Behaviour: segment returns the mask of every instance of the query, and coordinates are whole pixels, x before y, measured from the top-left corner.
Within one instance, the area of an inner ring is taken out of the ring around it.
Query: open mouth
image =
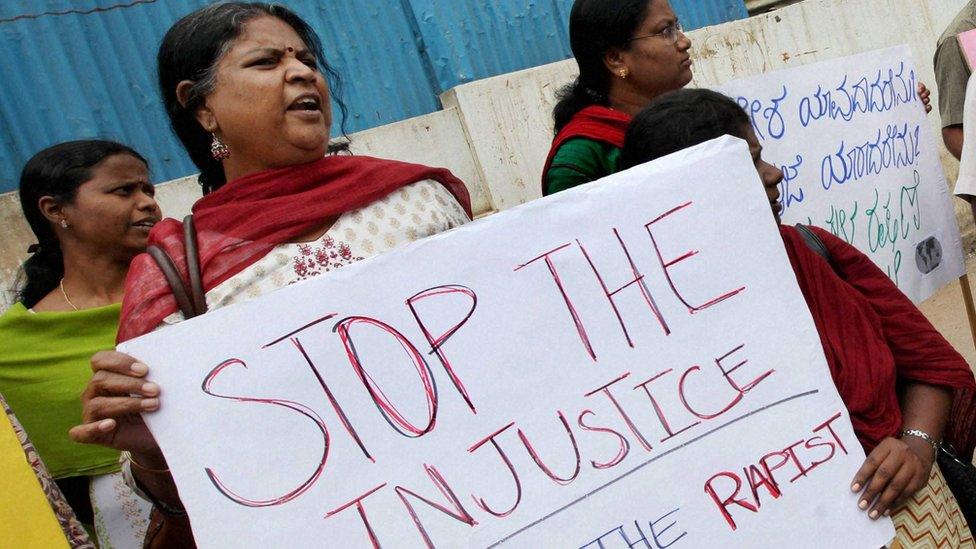
[[[132,224],[133,227],[138,227],[142,228],[151,229],[159,220],[154,218],[152,219],[146,219],[138,221]]]
[[[322,108],[321,104],[321,100],[317,94],[303,94],[294,100],[286,110],[292,111],[307,112],[321,112]]]

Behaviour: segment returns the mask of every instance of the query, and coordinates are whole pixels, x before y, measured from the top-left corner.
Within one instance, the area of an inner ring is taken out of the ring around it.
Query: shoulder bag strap
[[[190,292],[195,312],[195,316],[205,314],[208,310],[199,259],[196,233],[192,214],[185,216],[183,222],[186,256],[190,285]]]
[[[816,233],[812,231],[808,225],[802,224],[796,224],[795,227],[802,237],[809,248],[822,257],[829,263],[832,265],[832,259],[829,251],[823,241]]]
[[[207,312],[207,306],[200,268],[196,233],[191,213],[183,219],[184,235],[184,245],[186,252],[186,260],[190,282],[188,287],[178,270],[174,262],[165,250],[156,246],[148,246],[147,251],[157,264],[165,277],[179,308],[185,319],[193,318]]]
[[[189,292],[172,259],[163,249],[155,246],[148,246],[147,251],[155,261],[165,277],[180,310],[183,314],[185,318],[191,318],[196,315],[194,306],[189,296]]]

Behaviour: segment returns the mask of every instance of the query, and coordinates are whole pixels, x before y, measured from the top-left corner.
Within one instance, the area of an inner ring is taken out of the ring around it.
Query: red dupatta
[[[235,180],[197,201],[193,207],[194,221],[198,239],[198,252],[205,291],[212,289],[263,257],[276,246],[306,234],[325,223],[330,218],[367,205],[402,187],[426,179],[438,181],[450,191],[470,217],[471,211],[469,196],[464,184],[445,169],[361,156],[329,156],[311,163],[266,171]],[[132,263],[127,276],[118,337],[119,342],[147,333],[178,308],[165,277],[149,254],[140,254]],[[173,219],[166,219],[154,226],[148,244],[162,247],[173,259],[187,281],[182,223]]]
[[[895,436],[903,428],[901,411],[896,391],[897,382],[914,381],[952,389],[955,395],[954,404],[945,436],[962,454],[971,455],[976,434],[976,410],[973,399],[976,383],[969,365],[928,321],[918,309],[872,261],[857,249],[822,229],[813,228],[829,251],[831,263],[810,249],[796,228],[781,226],[780,231],[794,271],[817,328],[835,385],[848,408],[856,435],[868,452],[886,437]]]
[[[629,115],[605,106],[594,105],[585,108],[578,112],[559,132],[554,139],[543,170],[542,190],[545,195],[546,184],[545,180],[557,151],[567,141],[574,138],[584,138],[593,140],[619,148],[623,148],[626,130],[632,119]]]

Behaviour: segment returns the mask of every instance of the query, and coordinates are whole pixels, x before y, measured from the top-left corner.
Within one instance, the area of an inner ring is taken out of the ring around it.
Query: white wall
[[[358,153],[447,167],[468,184],[476,215],[485,215],[541,196],[541,172],[552,135],[551,111],[556,91],[575,77],[575,62],[565,61],[466,84],[445,93],[441,98],[447,110],[353,135],[353,150]],[[692,31],[695,85],[707,86],[750,75],[904,43],[911,45],[921,79],[933,89],[933,104],[937,104],[934,75],[931,63],[937,38],[967,0],[807,0],[796,5],[745,20]],[[0,310],[10,303],[12,280],[32,238],[23,221],[15,192],[0,197]],[[200,193],[194,178],[185,178],[159,186],[160,202],[168,216],[181,217]],[[973,230],[968,208],[959,203],[957,213],[968,250],[972,248]],[[955,179],[958,164],[944,152],[943,162],[951,182]],[[940,129],[937,111],[930,116],[934,132]]]

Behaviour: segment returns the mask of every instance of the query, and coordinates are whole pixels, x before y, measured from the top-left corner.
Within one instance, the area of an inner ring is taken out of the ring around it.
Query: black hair
[[[64,205],[72,203],[80,186],[91,179],[93,168],[108,157],[120,154],[126,154],[138,159],[148,166],[144,157],[126,145],[106,140],[79,140],[66,142],[49,147],[35,154],[25,165],[20,176],[19,197],[24,215],[39,243],[31,247],[32,255],[24,262],[17,284],[17,299],[29,308],[57,287],[64,274],[63,256],[60,243],[51,224],[40,209],[39,200],[48,195]]]
[[[581,110],[592,105],[608,105],[611,76],[604,62],[605,53],[612,48],[626,50],[632,37],[646,17],[651,0],[575,0],[571,11],[569,24],[570,44],[580,72],[579,77],[572,83],[561,89],[557,95],[558,102],[553,111],[555,130],[556,134]]]
[[[682,89],[667,93],[655,99],[634,118],[628,128],[619,164],[620,171],[724,135],[744,138],[743,127],[751,123],[749,116],[734,100],[720,93],[706,89]]]
[[[314,55],[322,72],[326,74],[330,88],[330,94],[341,113],[341,131],[344,137],[347,108],[341,98],[341,81],[337,72],[326,61],[320,39],[310,25],[289,9],[278,4],[251,2],[227,2],[204,7],[182,18],[170,28],[164,37],[157,54],[159,86],[172,127],[194,163],[200,170],[199,181],[205,194],[217,189],[226,182],[222,164],[213,158],[210,151],[212,136],[201,127],[195,116],[195,111],[216,83],[216,66],[243,31],[248,22],[258,17],[269,16],[280,19],[291,27]],[[176,90],[178,84],[184,80],[194,81],[186,106],[178,101]]]

